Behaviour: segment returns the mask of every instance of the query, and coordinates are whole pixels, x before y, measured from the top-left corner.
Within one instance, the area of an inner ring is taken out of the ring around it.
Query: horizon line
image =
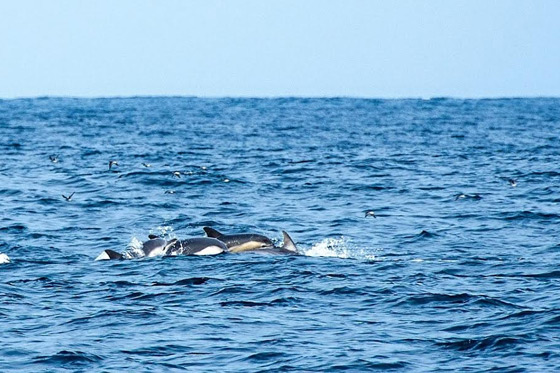
[[[560,96],[542,95],[533,95],[521,96],[517,95],[505,96],[453,96],[437,95],[428,97],[418,96],[391,96],[385,97],[341,95],[267,95],[260,96],[244,95],[199,95],[177,94],[162,95],[160,94],[134,94],[132,95],[109,95],[105,96],[91,95],[48,95],[26,96],[0,97],[0,101],[43,99],[124,99],[139,98],[137,99],[158,98],[207,99],[268,99],[272,100],[277,99],[345,99],[368,100],[471,100],[494,100],[517,99],[560,99]]]

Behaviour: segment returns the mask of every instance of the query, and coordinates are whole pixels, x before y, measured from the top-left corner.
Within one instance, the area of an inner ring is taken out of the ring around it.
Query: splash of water
[[[159,226],[150,230],[150,234],[153,234],[166,239],[167,240],[169,240],[177,237],[172,226]]]
[[[126,251],[122,254],[125,259],[131,259],[144,257],[145,255],[144,251],[142,250],[143,246],[143,242],[139,239],[137,237],[133,236],[127,247]],[[172,226],[159,226],[150,230],[150,234],[152,234],[163,238],[169,240],[177,237]]]
[[[374,255],[362,248],[353,247],[350,241],[343,236],[339,238],[327,238],[315,244],[310,249],[300,249],[304,256],[319,257],[335,257],[347,259],[348,258],[363,260],[374,260],[378,259]]]
[[[145,255],[142,249],[143,245],[142,241],[137,238],[133,236],[127,247],[126,251],[122,254],[124,259],[130,259],[144,257]]]

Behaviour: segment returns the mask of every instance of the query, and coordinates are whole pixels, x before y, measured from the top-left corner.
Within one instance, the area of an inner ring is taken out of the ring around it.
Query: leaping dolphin
[[[297,255],[299,254],[296,246],[290,236],[284,231],[282,231],[284,240],[283,246],[279,247],[275,246],[271,239],[262,235],[249,233],[247,234],[224,234],[210,227],[203,227],[203,229],[209,237],[215,238],[225,243],[228,248],[228,252],[233,253],[245,252],[247,251],[264,254],[279,255]]]
[[[193,238],[181,241],[177,239],[173,239],[168,241],[154,235],[150,235],[149,240],[143,243],[141,250],[146,257],[161,256],[194,255],[217,255],[227,251],[227,246],[222,242],[216,239],[205,237]],[[124,255],[109,249],[104,251],[94,260],[124,259]]]

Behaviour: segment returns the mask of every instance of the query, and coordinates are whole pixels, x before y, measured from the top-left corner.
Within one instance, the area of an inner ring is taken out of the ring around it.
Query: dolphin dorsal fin
[[[115,251],[108,249],[104,251],[106,252],[110,259],[121,259],[123,258],[122,254],[119,253]]]
[[[297,248],[295,244],[287,232],[283,231],[282,230],[284,240],[282,248],[290,251],[297,252]]]
[[[223,234],[216,230],[212,228],[208,227],[203,227],[203,229],[209,238],[217,238],[222,236]]]
[[[121,254],[109,249],[105,250],[94,260],[96,261],[103,260],[122,259],[123,259],[123,255],[121,255]]]

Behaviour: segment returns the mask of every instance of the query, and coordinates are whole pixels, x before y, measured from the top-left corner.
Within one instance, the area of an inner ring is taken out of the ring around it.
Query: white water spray
[[[363,260],[376,260],[377,258],[373,254],[362,248],[354,247],[349,240],[343,236],[339,238],[327,238],[315,244],[310,249],[301,248],[299,249],[302,254],[306,256],[317,257],[326,257],[349,258]]]

